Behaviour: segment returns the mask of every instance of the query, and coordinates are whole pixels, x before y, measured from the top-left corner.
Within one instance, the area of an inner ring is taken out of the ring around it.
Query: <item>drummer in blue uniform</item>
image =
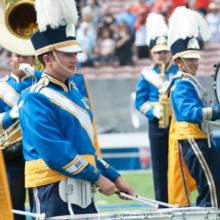
[[[184,161],[191,175],[196,180],[198,195],[195,205],[203,207],[220,207],[220,178],[219,174],[220,166],[220,160],[214,148],[208,146],[206,126],[208,120],[215,120],[220,118],[220,105],[218,104],[211,107],[210,103],[208,99],[208,95],[203,86],[199,83],[195,77],[199,64],[200,52],[199,39],[204,41],[208,39],[209,35],[208,27],[205,21],[198,13],[184,7],[179,7],[174,12],[170,19],[168,38],[174,60],[180,69],[173,82],[171,85],[170,96],[171,104],[173,112],[173,120],[170,127],[174,129],[175,138],[178,144],[178,149],[182,157],[179,159]],[[187,181],[186,180],[183,174],[182,180]],[[185,187],[187,184],[185,181]]]
[[[164,117],[162,107],[159,99],[159,91],[162,81],[169,81],[176,73],[178,69],[176,65],[172,64],[171,59],[171,54],[167,44],[167,33],[168,29],[163,17],[159,14],[151,13],[148,17],[147,22],[148,44],[150,45],[151,51],[152,56],[154,63],[153,67],[145,68],[142,71],[139,79],[136,86],[136,97],[135,104],[136,108],[148,118],[149,124],[149,130],[148,128],[151,151],[153,174],[155,197],[156,200],[164,202],[168,202],[167,181],[168,157],[168,142],[169,124],[160,126],[159,121]]]
[[[92,124],[92,113],[88,105],[83,101],[83,97],[76,87],[69,86],[69,78],[72,74],[77,64],[76,54],[81,51],[79,45],[74,36],[74,30],[71,34],[69,22],[62,17],[62,24],[67,23],[52,30],[49,22],[46,30],[41,30],[35,33],[32,38],[32,42],[34,46],[36,55],[44,66],[44,70],[41,80],[34,86],[29,91],[20,102],[22,106],[19,111],[20,121],[23,136],[24,154],[26,163],[25,172],[25,186],[34,193],[33,212],[37,213],[44,212],[47,217],[73,214],[93,213],[97,212],[94,202],[94,186],[96,185],[103,194],[112,195],[116,189],[132,195],[133,191],[131,187],[123,181],[119,173],[112,167],[104,161],[98,158],[95,151],[93,139],[94,135]],[[44,4],[44,1],[38,1],[38,4]],[[68,36],[65,34],[70,31]],[[70,8],[74,9],[75,5]]]

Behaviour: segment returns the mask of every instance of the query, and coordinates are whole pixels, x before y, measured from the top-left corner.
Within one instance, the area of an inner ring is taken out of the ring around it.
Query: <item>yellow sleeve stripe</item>
[[[74,172],[71,174],[76,175],[82,171],[88,164],[87,160],[83,165],[82,163],[82,166]]]
[[[66,170],[67,169],[73,165],[73,164],[77,162],[78,159],[79,161],[80,157],[78,154],[71,162],[64,166],[62,168]]]
[[[72,165],[65,169],[67,172],[74,174],[76,171],[78,174],[78,170],[81,170],[82,166],[84,166],[84,165],[89,163],[81,157],[79,156],[77,160]]]

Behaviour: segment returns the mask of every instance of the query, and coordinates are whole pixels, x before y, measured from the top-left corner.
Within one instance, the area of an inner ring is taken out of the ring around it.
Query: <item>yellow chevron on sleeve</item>
[[[0,149],[0,220],[13,220],[12,209],[12,207],[11,202],[9,189],[8,184],[5,167],[2,151]]]

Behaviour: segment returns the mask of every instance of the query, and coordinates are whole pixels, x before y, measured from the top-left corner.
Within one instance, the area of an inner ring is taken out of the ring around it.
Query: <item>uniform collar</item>
[[[42,75],[42,77],[47,77],[52,84],[54,84],[66,92],[70,91],[69,90],[68,86],[66,84],[59,80],[51,76],[44,72]]]
[[[26,74],[22,77],[20,78],[12,72],[10,75],[11,79],[12,77],[16,82],[20,82],[25,80],[25,79],[29,77],[29,76],[26,75]]]

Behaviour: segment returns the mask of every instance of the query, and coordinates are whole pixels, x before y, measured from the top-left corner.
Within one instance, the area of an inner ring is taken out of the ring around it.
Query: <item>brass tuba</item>
[[[16,53],[20,55],[34,55],[34,49],[31,43],[30,39],[32,35],[37,29],[36,14],[34,6],[34,0],[0,0],[0,44],[2,46],[6,49],[12,52]]]
[[[21,140],[21,132],[19,122],[19,120],[16,120],[10,127],[2,132],[0,136],[0,149],[4,149],[11,146],[13,144]]]
[[[170,101],[168,95],[169,94],[163,93],[160,89],[159,92],[159,102],[162,107],[163,114],[159,121],[159,127],[162,128],[167,128],[169,126],[170,118]],[[166,70],[165,63],[160,62],[159,64],[160,66],[161,72],[161,76],[162,82],[165,82],[166,78],[165,73]]]

